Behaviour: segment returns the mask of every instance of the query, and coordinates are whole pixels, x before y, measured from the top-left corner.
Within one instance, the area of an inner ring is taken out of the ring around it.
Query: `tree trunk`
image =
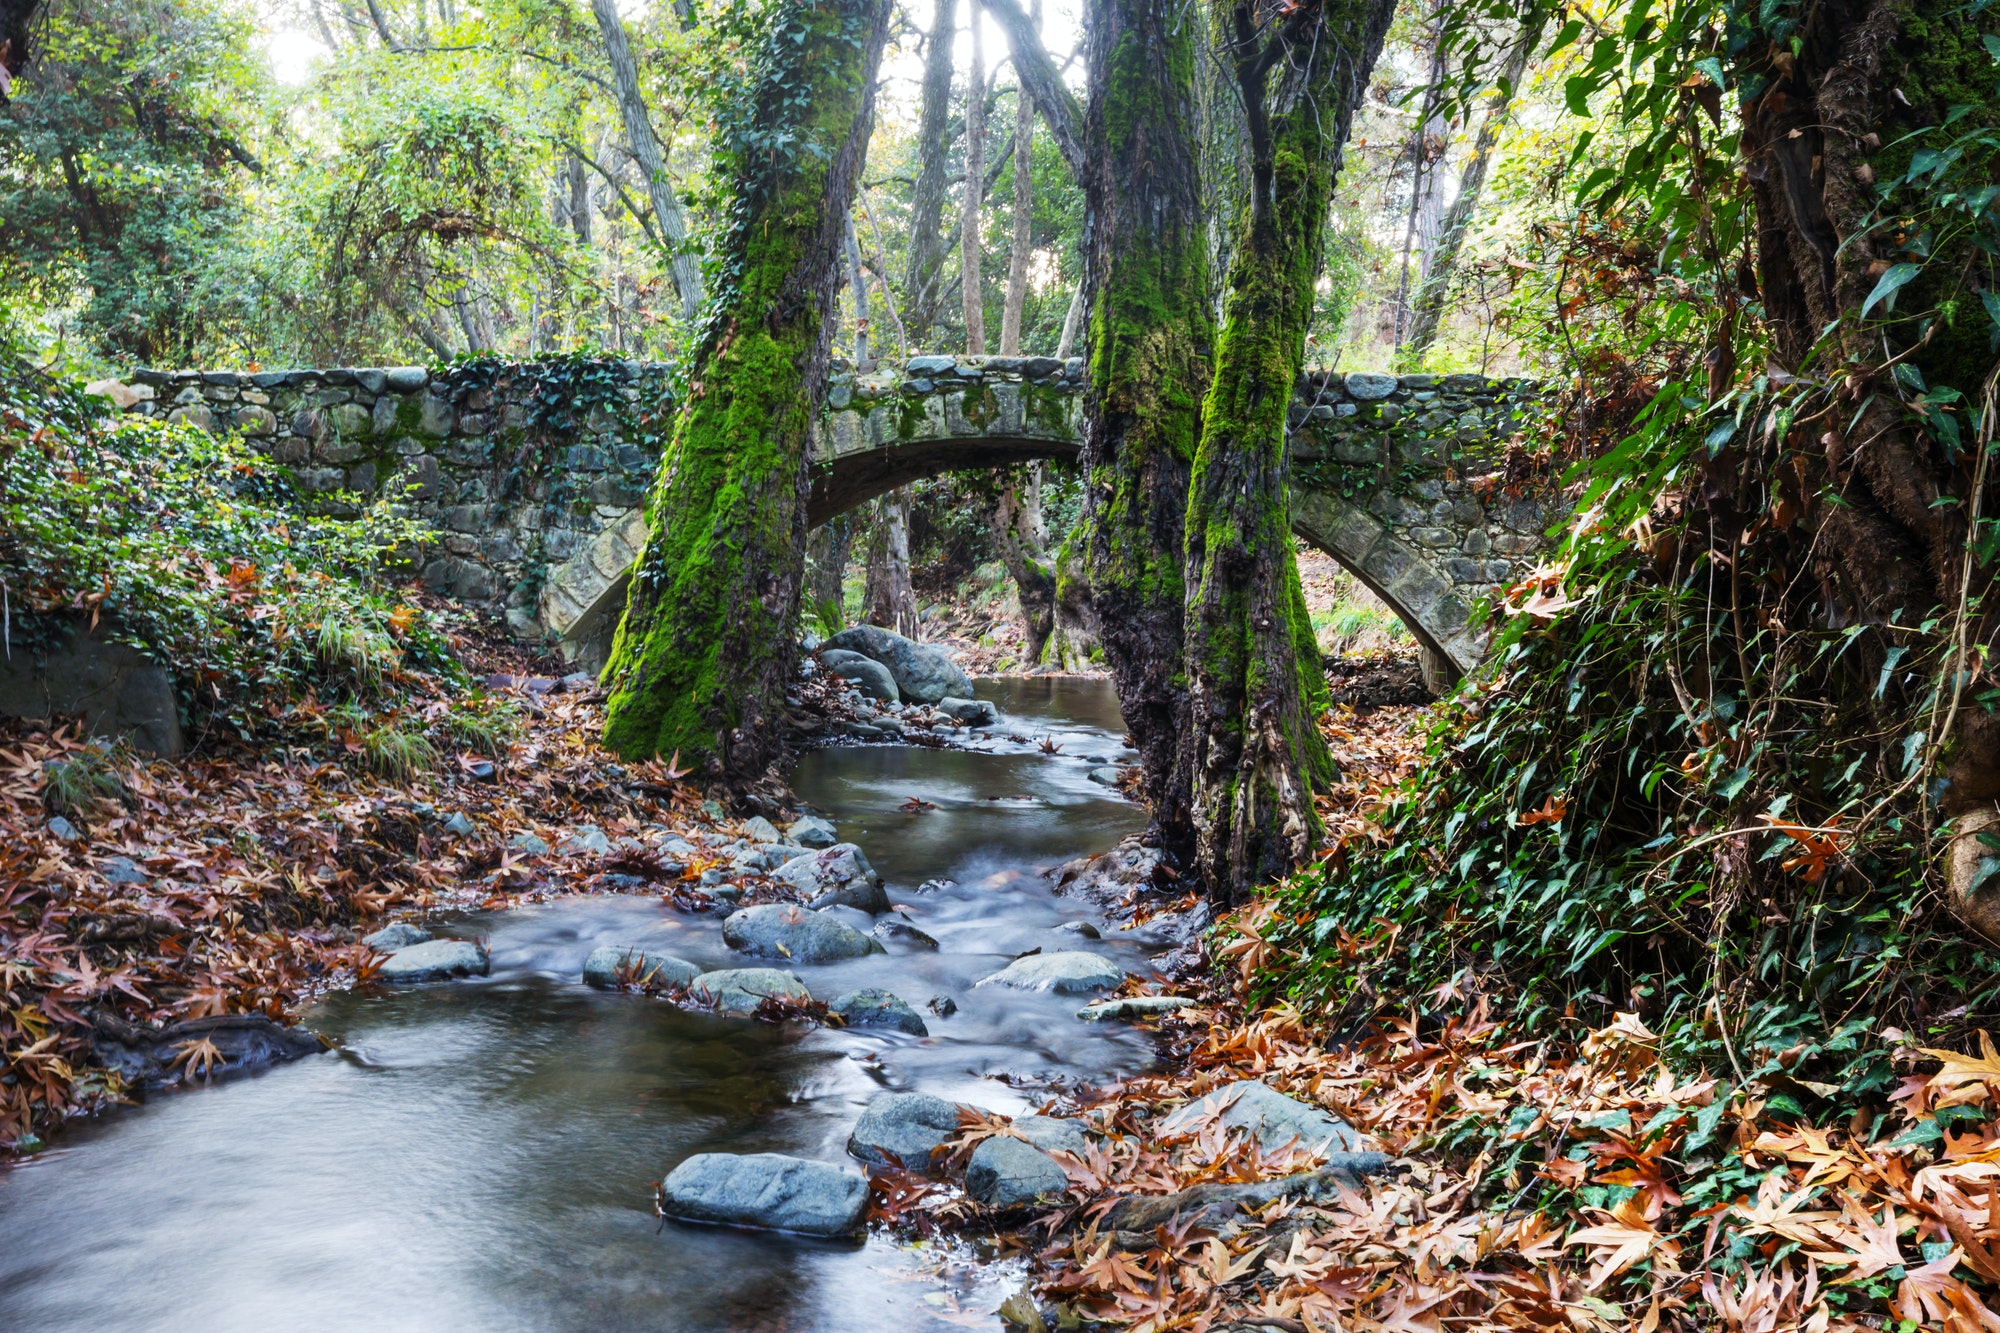
[[[844,600],[844,576],[849,557],[853,527],[850,515],[841,515],[821,525],[810,534],[807,553],[807,612],[821,622],[821,633],[831,634],[845,627]]]
[[[1076,179],[1081,180],[1085,172],[1082,139],[1083,113],[1063,83],[1041,40],[1039,17],[1032,17],[1021,9],[1016,0],[978,0],[1000,25],[1007,36],[1016,73],[1047,125],[1058,151]]]
[[[689,360],[688,386],[648,509],[649,531],[609,661],[606,744],[624,756],[680,753],[713,779],[739,786],[761,780],[779,748],[774,726],[796,658],[794,639],[803,572],[810,436],[823,397],[844,230],[873,122],[874,89],[890,13],[889,0],[787,0],[775,12],[746,110],[747,129],[718,146],[717,170],[735,186],[734,226],[718,239],[727,285],[716,293],[708,329]]]
[[[1188,701],[1183,671],[1185,516],[1214,339],[1198,150],[1196,85],[1200,28],[1174,0],[1093,0],[1085,14],[1090,96],[1085,128],[1085,288],[1091,296],[1083,438],[1083,562],[1095,624],[1141,764],[1156,834],[1178,861],[1192,852],[1191,778],[1184,746]]]
[[[691,326],[697,319],[704,296],[700,262],[686,247],[688,228],[684,211],[672,188],[639,86],[636,67],[614,0],[592,0],[592,7],[601,32],[613,77],[626,136],[645,176],[656,225],[666,244],[675,250],[669,262],[685,318]]]
[[[592,221],[588,178],[583,160],[572,152],[566,156],[567,220],[580,247],[587,249],[592,245]]]
[[[1346,139],[1393,15],[1395,0],[1352,0],[1335,11],[1280,6],[1269,0],[1262,14],[1247,4],[1219,11],[1218,34],[1238,75],[1251,149],[1251,192],[1237,235],[1212,386],[1204,403],[1201,441],[1194,461],[1187,521],[1186,659],[1189,685],[1195,873],[1225,900],[1241,899],[1260,883],[1288,872],[1306,857],[1317,833],[1312,786],[1331,777],[1332,765],[1316,726],[1313,703],[1325,693],[1300,590],[1288,515],[1286,415],[1303,359],[1332,185]]]
[[[1995,366],[1987,321],[1967,315],[1978,287],[1993,291],[1992,263],[1957,226],[1901,245],[1900,227],[1884,227],[1879,185],[1903,177],[1918,149],[1941,150],[1971,127],[1991,125],[2000,114],[1991,64],[1974,11],[1869,0],[1831,0],[1806,11],[1796,34],[1749,31],[1731,83],[1756,79],[1762,91],[1744,107],[1742,149],[1757,213],[1758,286],[1775,362],[1826,392],[1798,407],[1797,419],[1816,423],[1758,456],[1755,439],[1731,445],[1712,463],[1702,491],[1716,545],[1733,554],[1797,497],[1795,553],[1799,605],[1781,608],[1785,623],[1877,628],[1857,645],[1870,655],[1849,682],[1858,703],[1903,691],[1891,668],[1903,652],[1922,653],[1924,621],[1935,621],[1941,700],[1926,721],[1928,681],[1900,702],[1905,715],[1884,721],[1884,735],[1915,730],[1943,770],[1939,810],[1951,822],[1943,850],[1949,902],[1973,928],[2000,944],[2000,897],[1985,862],[1995,854],[1983,840],[2000,820],[2000,720],[1972,684],[1996,639],[1992,567],[1969,550],[1973,518],[1990,523],[1998,498],[1986,475],[1984,440],[1956,437],[1940,386],[1963,393],[1963,407],[1991,413]],[[1887,306],[1860,313],[1893,264],[1921,259],[1924,265]],[[1992,179],[1985,157],[1967,155],[1967,166],[1935,188],[1972,190]],[[1953,102],[1975,104],[1962,125],[1946,129]],[[1911,402],[1917,384],[1927,386],[1928,415]],[[1732,361],[1713,380],[1731,383]]]
[[[864,597],[864,619],[868,622],[915,638],[916,601],[910,578],[907,493],[899,488],[883,496],[877,503],[877,513],[868,551]]]
[[[908,337],[921,349],[937,321],[943,296],[946,247],[942,223],[947,187],[948,124],[957,0],[936,0],[932,27],[927,42],[918,131],[920,166],[912,197],[907,275],[905,281],[905,326]]]
[[[1440,225],[1437,246],[1428,258],[1424,280],[1414,301],[1403,359],[1412,366],[1420,364],[1437,336],[1449,292],[1454,281],[1465,237],[1477,212],[1492,159],[1529,60],[1539,42],[1544,20],[1536,15],[1509,54],[1501,76],[1503,92],[1484,116],[1470,157],[1461,175],[1459,189]]]
[[[1021,326],[1028,286],[1028,271],[1031,254],[1033,189],[1031,172],[1034,119],[1033,105],[1024,85],[1017,78],[1015,131],[1013,145],[1014,184],[1012,206],[1013,233],[1011,240],[1007,286],[1004,300],[1000,352],[1004,356],[1014,356],[1020,353]],[[1033,17],[1040,23],[1040,0],[1036,0]]]
[[[986,350],[981,262],[984,189],[985,86],[981,29],[976,10],[970,25],[971,57],[965,113],[965,161],[964,196],[961,217],[961,289],[967,354],[984,355]]]
[[[853,346],[853,362],[857,373],[870,370],[869,306],[866,280],[862,267],[858,242],[850,214],[845,229],[844,249],[847,271],[847,283],[855,314],[855,328]]]
[[[996,535],[1004,563],[1015,584],[1023,616],[1027,663],[1039,662],[1055,621],[1056,577],[1046,555],[1047,538],[1041,507],[1041,475],[1039,462],[1008,470],[995,513]]]

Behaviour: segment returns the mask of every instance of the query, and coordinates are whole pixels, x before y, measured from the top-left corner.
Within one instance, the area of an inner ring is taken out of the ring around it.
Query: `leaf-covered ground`
[[[1838,1128],[1814,1128],[1794,1112],[1782,1078],[1737,1087],[1725,1072],[1668,1069],[1654,1036],[1633,1013],[1594,1031],[1570,1020],[1547,1032],[1516,1031],[1479,1001],[1443,991],[1402,1012],[1306,1016],[1286,1006],[1252,1012],[1243,999],[1277,957],[1263,937],[1274,907],[1259,903],[1230,921],[1204,1004],[1160,1020],[1165,1071],[1059,1100],[1048,1109],[1083,1117],[1101,1136],[1083,1158],[1064,1158],[1072,1186],[1063,1206],[1033,1215],[986,1215],[954,1188],[899,1175],[878,1182],[877,1214],[905,1227],[991,1230],[1030,1260],[1031,1287],[1004,1312],[1024,1327],[1102,1326],[1136,1330],[1728,1329],[1759,1333],[1918,1326],[1963,1331],[2000,1329],[2000,1055],[1899,1049],[1906,1077],[1877,1111]],[[1250,1077],[1345,1118],[1395,1160],[1386,1175],[1204,1226],[1185,1219],[1142,1233],[1108,1230],[1105,1217],[1122,1199],[1298,1173],[1317,1160],[1224,1134],[1212,1117],[1169,1136],[1157,1129],[1165,1115],[1228,1082]],[[1324,805],[1335,845],[1365,855],[1383,790],[1407,779],[1418,760],[1417,710],[1387,709],[1360,720],[1343,713],[1325,724],[1348,775]],[[1355,954],[1398,947],[1386,932],[1343,942]],[[1006,1126],[971,1122],[959,1155],[975,1140]]]

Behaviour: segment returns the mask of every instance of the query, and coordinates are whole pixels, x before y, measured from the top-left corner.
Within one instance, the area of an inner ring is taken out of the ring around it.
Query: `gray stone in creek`
[[[783,838],[778,829],[768,820],[761,816],[754,816],[742,823],[744,837],[751,842],[759,844],[768,844],[781,842]]]
[[[1251,1130],[1263,1151],[1272,1152],[1292,1144],[1309,1153],[1350,1153],[1362,1149],[1361,1135],[1345,1122],[1319,1108],[1286,1096],[1258,1080],[1240,1080],[1218,1089],[1176,1111],[1160,1123],[1157,1132],[1163,1136],[1197,1133],[1200,1126],[1212,1117],[1227,1130]]]
[[[876,874],[861,849],[850,843],[840,843],[809,856],[795,858],[773,872],[772,878],[811,896],[813,906],[843,905],[876,914],[889,910],[889,904],[880,876]]]
[[[401,948],[389,956],[375,974],[383,980],[407,983],[430,981],[470,975],[487,975],[490,970],[490,961],[486,950],[474,941],[435,939]]]
[[[549,845],[544,839],[532,833],[522,832],[514,835],[509,841],[508,847],[530,855],[544,855],[550,850]]]
[[[888,667],[859,653],[836,649],[822,651],[822,660],[834,674],[851,683],[867,698],[887,702],[900,701],[900,693],[894,676]]]
[[[1349,395],[1357,401],[1375,401],[1388,398],[1398,387],[1396,376],[1371,372],[1351,372],[1345,376],[1345,386]]]
[[[395,922],[362,938],[362,943],[377,953],[390,954],[405,948],[430,941],[433,937],[430,932],[405,922]]]
[[[776,843],[764,847],[761,853],[764,868],[775,870],[802,856],[812,855],[808,848],[786,843]]]
[[[116,885],[143,884],[150,880],[150,875],[132,859],[114,855],[99,863],[99,872],[108,883]]]
[[[919,1093],[885,1093],[873,1098],[853,1129],[847,1144],[849,1154],[872,1166],[931,1171],[935,1154],[958,1132],[960,1107],[936,1096]]]
[[[187,1053],[194,1044],[206,1042],[219,1055],[215,1067],[203,1077],[240,1072],[320,1053],[327,1048],[308,1031],[282,1026],[261,1015],[229,1014],[186,1020],[158,1028],[129,1023],[101,1011],[93,1020],[92,1053],[98,1063],[116,1071],[131,1087],[192,1080]]]
[[[699,975],[689,988],[691,998],[714,1006],[726,1014],[752,1015],[766,998],[776,997],[806,1000],[811,998],[807,987],[794,974],[774,968],[742,968],[720,970]]]
[[[1200,1184],[1173,1194],[1129,1197],[1119,1201],[1102,1217],[1101,1232],[1150,1232],[1177,1219],[1193,1220],[1210,1227],[1225,1223],[1240,1213],[1252,1212],[1280,1198],[1320,1199],[1359,1188],[1362,1177],[1385,1171],[1392,1160],[1380,1152],[1341,1154],[1314,1171],[1264,1181]]]
[[[1069,1186],[1069,1176],[1055,1159],[1030,1143],[1014,1137],[997,1135],[980,1142],[969,1159],[965,1179],[966,1193],[980,1203],[999,1208],[1021,1207],[1063,1194]]]
[[[582,979],[585,984],[602,989],[613,988],[628,981],[632,984],[680,987],[688,987],[701,973],[701,968],[680,958],[631,946],[606,946],[594,950],[583,964]]]
[[[1061,951],[1018,958],[1004,969],[981,980],[978,985],[999,984],[1020,989],[1072,993],[1109,988],[1122,982],[1126,973],[1121,967],[1097,955],[1079,951]]]
[[[1086,1149],[1087,1141],[1083,1127],[1075,1120],[1039,1115],[1016,1117],[1011,1128],[1027,1138],[1034,1146],[1050,1153],[1063,1152],[1080,1156]]]
[[[883,951],[879,943],[838,918],[825,912],[805,910],[796,904],[776,903],[742,909],[725,919],[722,926],[723,939],[731,948],[760,957],[774,958],[783,957],[796,962],[813,964],[843,960]]]
[[[939,712],[969,726],[991,726],[998,722],[998,712],[990,701],[946,697],[939,700],[936,706]]]
[[[1065,922],[1054,928],[1057,933],[1073,934],[1087,939],[1100,939],[1101,935],[1098,929],[1091,922],[1077,920]]]
[[[1087,775],[1090,780],[1108,787],[1116,787],[1122,776],[1122,770],[1115,766],[1106,765],[1090,769]]]
[[[1078,1018],[1087,1022],[1114,1020],[1125,1020],[1155,1016],[1191,1006],[1195,1002],[1184,997],[1168,996],[1139,996],[1104,1001],[1086,1006],[1078,1011]]]
[[[599,827],[592,825],[584,825],[574,830],[557,845],[557,852],[567,855],[607,855],[611,850],[611,842]]]
[[[936,951],[939,947],[937,940],[908,922],[892,917],[877,924],[871,932],[877,939],[896,942],[918,950]]]
[[[677,1220],[832,1237],[859,1235],[869,1192],[865,1176],[831,1165],[778,1154],[737,1154],[707,1153],[688,1158],[670,1172],[661,1186],[662,1212]]]
[[[61,841],[69,842],[81,840],[81,834],[72,823],[62,816],[57,815],[48,819],[46,826],[50,835]]]
[[[824,848],[833,846],[838,840],[836,829],[829,821],[813,816],[804,816],[785,827],[793,842],[808,848]]]
[[[461,812],[454,812],[443,824],[445,831],[459,837],[470,837],[477,831],[471,820]]]
[[[904,637],[874,626],[853,626],[829,638],[827,647],[857,652],[889,668],[903,701],[933,704],[946,697],[968,698],[973,694],[971,679],[939,649],[915,643]]]
[[[898,996],[880,989],[868,988],[847,993],[835,999],[829,1006],[830,1012],[839,1016],[850,1027],[888,1027],[919,1037],[928,1035],[927,1027],[917,1012]]]

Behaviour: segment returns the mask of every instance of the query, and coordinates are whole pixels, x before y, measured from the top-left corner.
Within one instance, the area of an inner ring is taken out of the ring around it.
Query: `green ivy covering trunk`
[[[1222,898],[1238,898],[1304,860],[1317,832],[1311,790],[1332,777],[1332,763],[1314,722],[1325,693],[1294,560],[1286,491],[1287,413],[1304,354],[1332,184],[1352,120],[1393,16],[1394,0],[1327,0],[1319,7],[1233,5],[1217,11],[1218,43],[1237,73],[1250,147],[1250,195],[1239,216],[1214,378],[1205,403],[1187,514],[1186,656],[1190,690],[1195,872]]]
[[[1092,302],[1082,460],[1085,557],[1093,617],[1145,775],[1145,791],[1162,843],[1180,858],[1192,851],[1185,676],[1182,669],[1184,521],[1189,481],[1214,340],[1197,150],[1195,87],[1200,16],[1166,0],[1095,0],[1086,13],[1090,97],[1085,129],[1086,259]]]
[[[630,758],[679,752],[708,778],[740,784],[760,778],[778,750],[772,726],[793,661],[805,545],[808,440],[824,392],[832,307],[849,211],[872,125],[874,89],[889,16],[888,0],[787,0],[777,6],[735,122],[725,124],[720,169],[735,179],[735,194],[716,272],[717,288],[691,365],[687,395],[648,507],[649,531],[608,666],[607,746]]]

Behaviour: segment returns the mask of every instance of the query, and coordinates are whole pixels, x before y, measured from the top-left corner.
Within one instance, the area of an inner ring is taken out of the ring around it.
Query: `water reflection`
[[[693,1151],[781,1151],[838,1161],[853,1117],[882,1086],[914,1087],[1014,1110],[1024,1096],[992,1077],[1065,1078],[1136,1069],[1150,1054],[1139,1034],[1074,1021],[1077,1001],[973,986],[1025,948],[1076,946],[1054,927],[1088,914],[1049,892],[1040,867],[1109,844],[1139,824],[1139,812],[1087,777],[1092,761],[1120,755],[1116,706],[1101,683],[1031,681],[981,684],[1007,715],[985,754],[865,746],[807,757],[795,786],[867,849],[911,919],[943,946],[802,970],[816,994],[880,985],[916,1004],[947,995],[960,1007],[948,1019],[925,1013],[933,1036],[785,1031],[686,1013],[641,997],[592,993],[576,983],[583,957],[600,943],[648,943],[710,966],[734,962],[713,919],[684,918],[645,898],[578,899],[448,924],[450,933],[486,933],[495,963],[492,978],[378,995],[337,995],[308,1015],[339,1051],[212,1089],[166,1096],[64,1135],[62,1146],[0,1177],[0,1327],[19,1330],[288,1329],[866,1330],[962,1327],[939,1303],[984,1313],[997,1306],[1005,1274],[951,1296],[921,1278],[926,1261],[882,1240],[847,1246],[656,1223],[649,1212],[650,1184]],[[1109,932],[1094,948],[1143,969],[1148,942]],[[911,794],[941,807],[921,816],[897,808]],[[1033,748],[1041,736],[1058,736],[1064,753],[1046,757]]]

